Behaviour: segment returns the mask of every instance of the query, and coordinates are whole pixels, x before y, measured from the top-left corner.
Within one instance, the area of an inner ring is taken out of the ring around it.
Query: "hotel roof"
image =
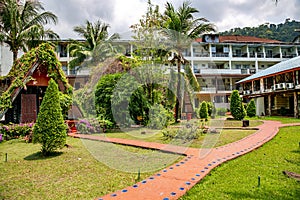
[[[264,70],[250,76],[237,82],[237,83],[241,83],[250,81],[264,77],[265,77],[288,71],[295,69],[300,68],[300,56],[293,58],[286,61],[281,62],[270,67]]]
[[[284,42],[276,40],[268,39],[264,38],[260,38],[251,36],[246,36],[232,35],[228,35],[224,36],[220,35],[219,38],[219,43],[266,43],[275,44],[273,43],[279,44],[283,44]],[[195,42],[203,42],[203,38],[199,38],[195,40],[197,41]]]

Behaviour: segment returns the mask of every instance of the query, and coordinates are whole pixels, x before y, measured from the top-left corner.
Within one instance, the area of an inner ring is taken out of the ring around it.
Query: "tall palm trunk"
[[[18,50],[14,50],[12,51],[13,53],[13,62],[14,64],[17,59],[18,55]]]
[[[177,78],[178,79],[177,82],[178,82],[177,87],[177,95],[175,107],[175,118],[176,122],[180,122],[179,121],[181,117],[181,110],[180,106],[181,96],[181,78],[180,74],[181,70],[181,61],[178,55],[177,60],[177,73],[178,71]]]

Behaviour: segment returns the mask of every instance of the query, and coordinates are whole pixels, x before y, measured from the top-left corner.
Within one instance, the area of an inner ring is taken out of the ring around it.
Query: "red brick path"
[[[111,138],[106,138],[98,136],[86,135],[72,134],[73,137],[83,138],[97,140],[107,141],[115,143],[162,150],[187,155],[184,159],[179,162],[160,171],[148,178],[124,189],[104,196],[96,199],[102,200],[113,199],[143,200],[148,199],[154,200],[158,199],[165,200],[177,199],[183,195],[197,183],[214,168],[222,163],[240,156],[254,150],[270,140],[276,135],[280,127],[284,126],[299,125],[300,124],[281,124],[280,122],[272,121],[264,121],[264,124],[259,126],[259,130],[255,133],[246,137],[241,140],[220,147],[209,149],[203,149],[189,148],[156,143],[146,142],[134,140]]]

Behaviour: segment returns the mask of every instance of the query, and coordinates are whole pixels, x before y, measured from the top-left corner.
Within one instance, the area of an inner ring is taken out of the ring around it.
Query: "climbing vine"
[[[31,50],[25,54],[19,59],[15,62],[7,76],[0,77],[0,81],[2,82],[4,81],[10,83],[6,90],[1,94],[0,99],[0,114],[4,112],[7,109],[12,107],[12,97],[14,93],[18,88],[22,88],[26,87],[26,83],[34,79],[30,75],[30,70],[34,68],[34,67],[43,66],[47,68],[47,72],[49,77],[55,80],[56,83],[61,83],[64,87],[64,91],[63,89],[64,94],[68,96],[68,98],[65,97],[60,99],[64,99],[67,101],[62,103],[65,107],[69,107],[65,104],[70,104],[72,96],[73,89],[71,85],[69,84],[67,79],[62,69],[61,64],[58,60],[56,56],[52,46],[48,43],[44,43],[39,46]]]

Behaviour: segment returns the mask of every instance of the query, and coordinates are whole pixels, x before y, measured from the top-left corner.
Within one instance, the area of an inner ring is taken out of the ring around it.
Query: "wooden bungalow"
[[[272,115],[288,115],[293,116],[297,118],[299,117],[300,93],[300,56],[282,62],[239,81],[238,84],[241,84],[241,91],[245,99],[250,99],[254,98],[256,103],[257,111],[257,115],[263,115],[261,114]]]
[[[49,43],[45,43],[23,55],[13,66],[8,75],[0,78],[0,118],[4,119],[5,122],[20,123],[34,122],[36,121],[40,106],[44,96],[46,89],[48,85],[48,81],[52,78],[58,83],[60,91],[62,92],[62,100],[67,101],[67,106],[71,106],[71,97],[73,88],[69,83],[53,50],[53,48]]]

